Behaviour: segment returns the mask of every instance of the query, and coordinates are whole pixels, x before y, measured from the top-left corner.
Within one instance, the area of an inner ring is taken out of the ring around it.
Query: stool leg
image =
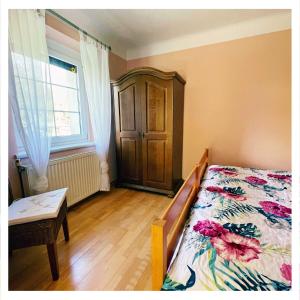
[[[58,279],[59,277],[59,268],[58,264],[57,251],[56,242],[52,242],[54,243],[47,244],[47,248],[49,260],[52,276],[52,277],[54,281]]]
[[[65,241],[69,241],[69,233],[68,224],[67,217],[66,215],[62,222],[63,229],[65,240]]]

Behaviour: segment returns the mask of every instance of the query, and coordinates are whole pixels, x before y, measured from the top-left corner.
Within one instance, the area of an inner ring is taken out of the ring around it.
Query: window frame
[[[80,53],[66,47],[58,44],[48,39],[47,41],[48,49],[48,55],[63,61],[67,62],[76,66],[77,67],[79,95],[80,115],[80,125],[82,134],[78,135],[62,136],[58,136],[52,137],[51,142],[51,148],[61,147],[66,146],[88,142],[88,114],[87,99],[85,89],[83,73],[80,56]]]
[[[47,38],[48,55],[77,66],[79,99],[80,113],[80,125],[82,134],[78,135],[62,136],[55,136],[51,138],[51,144],[50,153],[53,153],[61,151],[93,146],[94,146],[94,141],[91,141],[89,135],[89,114],[87,98],[84,81],[82,66],[81,61],[80,52],[77,51],[64,45],[62,45],[51,39]],[[15,131],[16,141],[18,151],[17,158],[23,158],[27,156],[24,147],[14,124]]]

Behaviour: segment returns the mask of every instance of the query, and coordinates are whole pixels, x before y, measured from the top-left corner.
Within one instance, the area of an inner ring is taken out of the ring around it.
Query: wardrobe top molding
[[[139,75],[147,75],[156,77],[165,80],[171,80],[175,78],[184,85],[186,82],[178,73],[174,71],[172,72],[166,72],[150,67],[138,67],[140,68],[135,68],[129,71],[116,80],[112,80],[111,83],[113,86],[121,84],[124,81],[134,76]]]

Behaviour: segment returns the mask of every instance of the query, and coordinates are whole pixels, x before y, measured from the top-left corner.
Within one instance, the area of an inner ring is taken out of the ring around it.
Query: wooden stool
[[[48,256],[53,280],[57,280],[59,277],[59,269],[57,255],[57,250],[56,241],[59,230],[62,224],[64,233],[65,241],[69,241],[69,235],[67,217],[67,205],[66,196],[67,188],[57,190],[30,197],[20,199],[13,202],[9,207],[9,251],[16,249],[44,244],[47,245]]]

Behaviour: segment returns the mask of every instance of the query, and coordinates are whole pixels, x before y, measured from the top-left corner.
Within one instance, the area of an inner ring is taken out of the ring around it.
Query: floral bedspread
[[[284,171],[277,171],[213,165],[208,168],[201,184],[201,188],[196,201],[192,207],[191,212],[167,273],[162,290],[256,290],[260,291],[273,290],[287,291],[291,289],[291,174]]]

